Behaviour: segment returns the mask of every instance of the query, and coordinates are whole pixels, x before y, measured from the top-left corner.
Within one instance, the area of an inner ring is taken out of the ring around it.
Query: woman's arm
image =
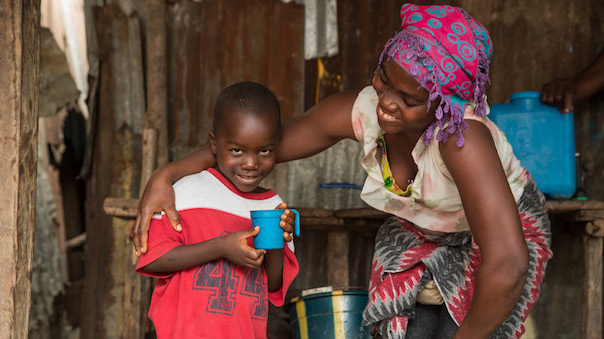
[[[455,137],[451,136],[447,142],[440,145],[442,157],[457,186],[472,233],[481,253],[481,262],[477,272],[473,299],[468,312],[457,333],[454,338],[488,338],[503,322],[509,315],[519,300],[528,273],[528,251],[525,241],[517,207],[499,158],[491,135],[487,127],[478,121],[467,120],[468,129],[464,131],[464,147],[457,147]]]
[[[280,144],[278,149],[277,160],[281,162],[304,158],[318,153],[346,138],[354,139],[354,132],[352,126],[351,113],[358,91],[337,94],[325,99],[316,105],[305,114],[287,123],[282,129]],[[207,146],[182,159],[170,163],[156,170],[147,184],[140,201],[135,226],[133,230],[133,240],[137,255],[147,252],[147,240],[149,225],[153,213],[161,211],[165,212],[174,230],[180,231],[180,219],[174,205],[174,193],[171,185],[184,176],[202,171],[217,164],[209,146]]]
[[[136,254],[146,253],[147,249],[147,245],[148,231],[152,215],[156,212],[164,211],[172,227],[177,231],[181,232],[180,218],[175,207],[175,198],[172,184],[181,178],[187,175],[196,173],[216,165],[215,159],[208,145],[186,157],[163,166],[155,170],[147,184],[139,202],[137,216],[133,230],[133,241],[135,248]]]
[[[179,271],[193,267],[222,258],[224,258],[238,265],[246,267],[255,268],[260,267],[264,259],[265,250],[255,249],[247,245],[247,239],[253,237],[259,233],[259,227],[253,229],[237,232],[224,237],[219,237],[195,244],[178,246],[143,268],[146,272],[162,273]]]
[[[283,126],[282,133],[277,155],[278,162],[283,162],[305,158],[316,154],[327,149],[338,142],[344,139],[355,139],[351,116],[353,106],[359,91],[350,91],[333,95],[323,100],[314,106],[303,115],[290,121]]]

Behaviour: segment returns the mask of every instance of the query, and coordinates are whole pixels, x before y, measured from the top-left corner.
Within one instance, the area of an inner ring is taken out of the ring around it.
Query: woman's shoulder
[[[454,134],[450,134],[446,141],[442,141],[438,143],[438,147],[442,155],[452,157],[462,156],[468,152],[496,152],[493,137],[488,127],[482,122],[479,120],[470,119],[466,120],[467,128],[462,130],[463,145],[458,147],[460,135]]]
[[[377,94],[372,86],[367,86],[359,92],[354,101],[351,111],[352,124],[356,139],[364,143],[367,142],[372,143],[379,133],[379,128],[376,111],[379,100]]]

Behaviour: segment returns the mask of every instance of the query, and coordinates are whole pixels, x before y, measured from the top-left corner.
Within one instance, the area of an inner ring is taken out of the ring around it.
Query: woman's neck
[[[386,134],[385,137],[389,139],[400,140],[398,141],[403,141],[412,148],[415,146],[420,139],[423,134],[423,131],[404,131],[406,132],[402,132],[394,134]]]

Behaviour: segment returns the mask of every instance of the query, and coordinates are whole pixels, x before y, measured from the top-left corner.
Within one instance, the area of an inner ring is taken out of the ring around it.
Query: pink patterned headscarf
[[[401,31],[388,41],[380,57],[380,64],[388,57],[396,62],[408,72],[426,89],[430,92],[429,103],[440,97],[440,104],[436,111],[436,120],[427,128],[421,139],[428,145],[438,126],[437,141],[446,141],[449,134],[457,133],[457,144],[460,148],[463,144],[462,129],[466,129],[467,125],[463,119],[464,103],[473,99],[476,104],[476,114],[486,115],[485,91],[489,78],[489,64],[493,49],[490,37],[485,27],[471,17],[461,8],[450,6],[422,6],[411,4],[406,4],[401,7],[401,16],[402,20]]]

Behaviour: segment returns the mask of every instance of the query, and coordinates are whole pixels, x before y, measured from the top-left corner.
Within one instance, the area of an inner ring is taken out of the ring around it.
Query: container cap
[[[525,91],[521,92],[517,92],[511,95],[510,99],[511,101],[515,100],[530,99],[540,99],[540,92],[534,91]]]

